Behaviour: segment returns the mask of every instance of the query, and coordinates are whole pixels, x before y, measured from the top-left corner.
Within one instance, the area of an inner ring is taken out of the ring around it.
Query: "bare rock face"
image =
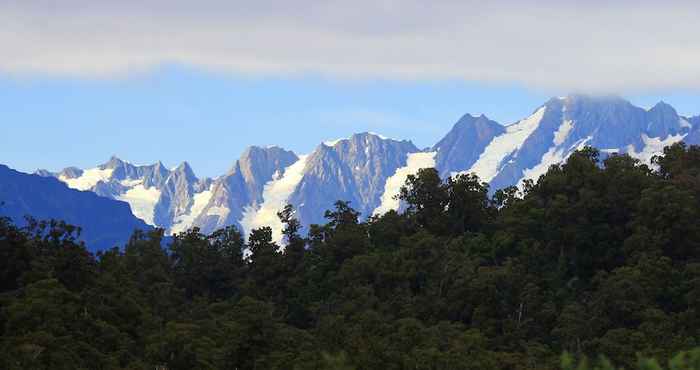
[[[436,167],[442,176],[449,176],[450,172],[466,170],[477,160],[484,149],[491,141],[495,137],[504,133],[505,129],[502,125],[489,119],[483,115],[476,117],[466,113],[453,127],[443,139],[433,146],[432,150],[437,152],[436,159]]]
[[[281,176],[286,168],[298,160],[297,155],[290,151],[277,147],[262,148],[253,146],[246,149],[227,174],[214,180],[211,185],[211,197],[207,204],[202,211],[196,218],[193,224],[199,227],[206,233],[228,225],[235,225],[240,227],[240,221],[246,207],[255,207],[262,202],[262,196],[265,184],[275,178]]]
[[[690,145],[700,145],[700,116],[696,116],[688,119],[689,123],[691,124],[692,128],[690,132],[684,139],[685,142]]]
[[[387,179],[399,168],[405,166],[408,154],[421,151],[410,141],[400,141],[389,139],[370,133],[360,133],[346,139],[338,140],[331,145],[322,144],[310,155],[305,167],[303,178],[290,198],[290,203],[297,207],[300,220],[305,225],[324,222],[323,217],[325,210],[331,209],[337,200],[349,201],[353,207],[367,218],[378,205]]]

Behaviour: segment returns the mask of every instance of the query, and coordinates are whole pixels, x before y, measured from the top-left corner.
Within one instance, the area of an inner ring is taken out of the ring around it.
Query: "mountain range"
[[[278,147],[248,147],[227,172],[216,178],[198,178],[187,162],[169,170],[159,162],[152,165],[138,166],[114,157],[105,163],[90,169],[68,168],[58,172],[39,170],[36,174],[45,177],[54,177],[73,189],[93,192],[102,197],[128,203],[134,215],[149,225],[164,228],[169,233],[178,233],[196,225],[206,233],[227,225],[236,225],[247,233],[260,226],[272,226],[275,239],[281,239],[281,225],[275,213],[288,203],[294,205],[303,226],[323,222],[324,211],[331,208],[336,200],[346,200],[365,217],[400,207],[395,197],[408,175],[423,167],[435,167],[443,177],[466,172],[474,172],[494,190],[512,185],[520,185],[525,178],[535,180],[553,164],[561,163],[576,149],[589,145],[600,149],[602,155],[626,153],[647,163],[666,146],[682,140],[689,144],[700,144],[700,116],[686,117],[679,115],[673,107],[662,102],[649,109],[638,107],[619,97],[597,97],[582,95],[570,95],[551,99],[522,120],[505,125],[483,116],[464,115],[443,138],[430,148],[420,149],[410,141],[391,139],[370,132],[355,134],[350,137],[321,143],[310,153],[300,154]]]

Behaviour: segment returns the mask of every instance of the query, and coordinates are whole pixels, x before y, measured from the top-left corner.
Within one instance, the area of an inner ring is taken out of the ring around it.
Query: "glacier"
[[[277,177],[265,184],[263,192],[263,202],[258,206],[248,206],[243,213],[243,217],[240,222],[246,236],[253,230],[264,226],[268,226],[272,228],[272,233],[273,241],[281,244],[283,237],[282,231],[284,226],[278,217],[276,213],[283,209],[292,193],[295,189],[297,185],[302,179],[308,155],[300,155],[298,161],[285,169],[282,175]]]
[[[400,201],[397,197],[408,176],[415,174],[422,168],[430,168],[435,166],[435,157],[438,152],[422,152],[420,153],[410,153],[407,155],[406,166],[396,170],[395,174],[387,179],[385,185],[381,198],[379,206],[373,211],[373,215],[380,215],[392,210],[398,210],[400,206]]]

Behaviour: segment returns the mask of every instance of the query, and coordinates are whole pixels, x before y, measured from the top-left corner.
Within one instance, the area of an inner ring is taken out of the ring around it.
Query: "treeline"
[[[34,222],[20,229],[7,220],[0,220],[0,369],[476,369],[613,369],[613,365],[630,369],[657,369],[654,361],[675,370],[700,368],[700,352],[679,353],[700,346],[700,148],[675,144],[654,160],[653,170],[624,155],[600,160],[598,152],[590,147],[575,153],[562,165],[553,167],[536,183],[526,182],[521,193],[513,187],[490,194],[487,185],[471,174],[442,181],[434,169],[424,169],[409,177],[400,195],[407,209],[364,220],[348,203],[339,202],[326,215],[327,225],[314,225],[304,234],[290,206],[279,213],[284,228],[284,251],[273,241],[270,228],[254,229],[246,241],[234,226],[204,236],[196,229],[177,235],[163,248],[163,231],[135,233],[127,245],[92,256],[78,240],[78,228],[58,222]]]

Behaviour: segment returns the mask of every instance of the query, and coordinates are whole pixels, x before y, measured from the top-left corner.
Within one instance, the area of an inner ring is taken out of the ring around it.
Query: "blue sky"
[[[166,67],[121,79],[49,78],[6,77],[0,79],[0,104],[3,120],[0,141],[2,162],[25,172],[40,168],[55,170],[71,165],[87,168],[103,162],[113,154],[134,163],[143,164],[161,160],[170,167],[186,159],[200,176],[214,176],[222,174],[248,145],[279,145],[299,153],[309,152],[323,140],[345,137],[357,132],[372,131],[394,138],[411,140],[420,147],[430,146],[440,139],[463,113],[484,114],[502,123],[511,123],[529,114],[551,96],[562,95],[566,92],[543,91],[514,86],[453,81],[416,82],[376,80],[336,80],[317,77],[277,78],[248,77],[206,72],[180,67]],[[662,99],[676,106],[679,112],[700,114],[700,96],[690,93],[625,96],[641,106],[650,106]]]
[[[687,0],[652,1],[496,0],[488,2],[473,0],[431,2],[420,0],[392,0],[320,1],[169,0],[123,1],[67,0],[59,7],[42,0],[0,1],[0,156],[0,162],[27,172],[39,168],[57,170],[70,165],[90,167],[107,160],[113,154],[135,163],[152,163],[159,159],[171,167],[186,159],[200,176],[218,176],[228,169],[246,146],[276,144],[300,153],[309,152],[322,140],[344,137],[356,132],[373,131],[392,137],[411,140],[421,147],[434,144],[463,113],[483,113],[504,124],[524,117],[550,97],[574,92],[619,94],[644,107],[662,99],[673,105],[683,114],[700,114],[700,21],[700,2]]]
[[[345,137],[357,132],[372,131],[397,139],[408,139],[420,146],[430,146],[446,133],[454,122],[464,113],[484,113],[500,121],[509,122],[523,116],[543,102],[545,95],[518,88],[452,82],[340,81],[317,77],[293,78],[259,78],[210,73],[184,68],[168,67],[118,80],[100,80],[65,78],[0,78],[0,99],[3,115],[2,162],[26,171],[40,167],[55,170],[70,165],[89,167],[105,161],[113,154],[135,163],[149,163],[160,160],[171,167],[186,159],[199,175],[210,176],[222,174],[248,145],[279,145],[299,153],[309,152],[323,140]]]

